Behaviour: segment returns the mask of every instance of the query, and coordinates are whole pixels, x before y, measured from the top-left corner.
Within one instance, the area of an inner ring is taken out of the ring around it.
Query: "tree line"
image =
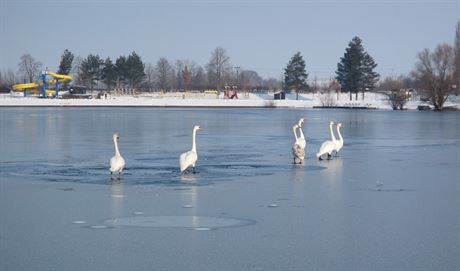
[[[147,91],[178,91],[215,89],[222,90],[227,85],[235,85],[241,90],[281,90],[295,92],[298,98],[298,93],[321,91],[350,92],[350,101],[354,93],[357,100],[359,92],[379,91],[387,95],[391,101],[394,109],[402,109],[407,99],[404,89],[418,89],[436,110],[441,110],[449,95],[454,92],[458,95],[460,82],[460,20],[456,26],[455,41],[453,46],[446,43],[440,44],[432,51],[424,49],[417,54],[417,61],[413,70],[409,75],[390,76],[382,79],[375,70],[377,64],[371,55],[365,50],[359,37],[354,37],[349,43],[338,63],[335,75],[326,85],[318,85],[315,80],[308,80],[305,61],[300,52],[295,53],[286,65],[282,79],[271,78],[263,79],[256,71],[243,69],[233,65],[225,49],[218,46],[212,51],[208,62],[204,67],[191,60],[178,60],[173,63],[165,57],[159,58],[156,63],[145,63],[137,53],[133,52],[127,56],[120,56],[113,60],[109,57],[104,59],[95,53],[84,57],[75,57],[67,48],[62,55],[57,73],[74,75],[73,84],[86,86],[90,89],[109,90],[116,88],[132,88]],[[14,83],[36,81],[44,65],[29,54],[25,54],[20,57],[18,73],[11,70],[0,72],[0,91],[7,92]]]

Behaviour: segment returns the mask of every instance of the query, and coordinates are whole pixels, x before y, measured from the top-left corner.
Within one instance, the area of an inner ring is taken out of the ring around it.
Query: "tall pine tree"
[[[373,70],[377,67],[377,65],[372,57],[366,52],[364,56],[362,65],[363,75],[363,90],[362,88],[363,94],[363,100],[364,98],[364,91],[372,91],[375,87],[375,86],[379,79],[379,74]]]
[[[126,62],[126,73],[127,79],[131,88],[136,88],[136,86],[144,80],[146,75],[144,69],[144,64],[142,61],[140,56],[134,52],[132,52],[132,54],[127,57]]]
[[[104,62],[98,55],[93,55],[91,54],[86,57],[88,58],[83,59],[80,65],[79,75],[86,84],[89,85],[91,92],[92,92],[95,85],[97,85],[97,81],[101,79],[102,71],[103,66]]]
[[[284,76],[284,86],[286,90],[295,90],[296,94],[296,98],[298,101],[298,95],[299,91],[306,90],[310,87],[308,85],[306,82],[308,75],[306,72],[306,68],[305,62],[299,51],[290,59],[290,60],[285,69]]]
[[[336,78],[341,85],[343,91],[350,91],[350,100],[352,100],[351,94],[355,92],[357,100],[357,93],[360,91],[372,90],[380,75],[374,71],[377,65],[373,59],[364,49],[361,43],[361,39],[358,37],[354,37],[350,43],[339,63],[337,65]]]
[[[60,65],[59,63],[59,68],[57,73],[60,74],[68,75],[71,72],[74,55],[67,49],[66,48],[61,58]],[[68,89],[69,83],[69,81],[65,81],[63,87],[62,85],[62,89]]]
[[[115,85],[117,77],[115,66],[109,57],[108,56],[104,62],[104,65],[102,69],[102,74],[101,78],[103,82],[106,86],[108,91],[110,91]]]
[[[65,49],[65,50],[61,58],[61,59],[58,71],[57,73],[60,74],[68,75],[70,72],[72,68],[72,64],[74,57],[74,55],[67,49]]]

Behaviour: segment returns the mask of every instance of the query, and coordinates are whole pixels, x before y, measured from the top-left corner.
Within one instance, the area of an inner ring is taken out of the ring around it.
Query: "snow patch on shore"
[[[134,96],[110,96],[106,99],[43,99],[35,97],[22,97],[16,94],[0,94],[0,106],[72,106],[91,107],[95,106],[110,107],[201,107],[277,107],[300,108],[312,108],[316,106],[330,105],[352,107],[366,107],[391,110],[391,107],[385,95],[375,93],[365,93],[364,98],[361,93],[358,96],[358,100],[354,100],[355,96],[353,94],[353,101],[349,101],[349,93],[331,94],[312,93],[304,94],[299,94],[298,101],[295,94],[287,94],[285,100],[273,100],[273,93],[239,93],[239,99],[224,99],[223,95],[211,94],[173,92],[164,94],[158,93],[151,93]],[[408,100],[405,108],[410,109],[417,109],[417,105],[427,105],[417,97]],[[446,103],[446,106],[453,106],[460,107],[460,98],[456,96],[451,96]]]

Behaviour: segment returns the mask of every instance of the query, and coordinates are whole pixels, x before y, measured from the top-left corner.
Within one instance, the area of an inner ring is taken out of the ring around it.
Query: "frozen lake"
[[[366,270],[458,270],[460,266],[460,118],[458,113],[328,110],[262,109],[73,108],[0,108],[0,270]],[[314,156],[322,141],[329,139],[328,120],[343,122],[344,147],[336,160],[318,161]],[[191,133],[194,123],[205,128],[197,136],[199,158],[196,174],[179,174],[178,156],[191,148]],[[307,140],[305,165],[292,165],[291,149],[293,142],[292,125],[301,117],[305,118],[304,132]],[[113,154],[112,132],[119,132],[120,151],[126,161],[126,171],[121,179],[110,179],[107,162]]]

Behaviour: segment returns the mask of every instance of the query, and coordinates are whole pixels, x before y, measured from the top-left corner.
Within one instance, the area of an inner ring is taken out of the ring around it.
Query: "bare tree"
[[[166,58],[163,57],[158,60],[156,67],[157,73],[157,81],[159,89],[163,91],[169,90],[170,86],[169,81],[170,83],[171,71],[171,66]]]
[[[13,70],[9,69],[8,69],[6,73],[4,75],[4,80],[7,85],[12,86],[12,85],[17,83],[18,81],[17,75],[16,74]]]
[[[208,77],[208,81],[210,85],[214,86],[218,89],[222,89],[223,85],[223,81],[225,74],[229,71],[231,67],[230,58],[227,54],[225,49],[221,47],[216,47],[211,54],[211,57],[207,65]]]
[[[447,44],[439,44],[432,53],[427,48],[417,54],[418,61],[412,74],[418,80],[419,80],[423,88],[426,92],[426,95],[430,102],[434,107],[435,110],[442,110],[445,102],[450,94],[453,81],[454,59],[454,51],[453,47]]]
[[[80,69],[83,58],[79,56],[75,56],[77,57],[74,57],[73,64],[70,73],[70,75],[72,75],[74,79],[73,80],[74,84],[79,85],[85,84],[80,76]]]
[[[184,88],[183,75],[182,73],[184,68],[184,61],[180,60],[176,60],[175,65],[175,73],[174,73],[176,77],[175,82],[175,89],[180,90]]]
[[[7,70],[2,72],[0,70],[0,92],[9,92],[11,88],[11,86],[17,83],[17,77],[15,73],[15,72],[10,69]]]
[[[34,82],[38,77],[42,68],[42,63],[38,61],[34,61],[36,60],[29,54],[25,54],[20,57],[19,67],[19,71],[24,78],[25,79],[29,81],[27,82]]]
[[[454,61],[454,75],[453,82],[455,86],[455,94],[459,96],[460,88],[460,21],[457,22],[455,37],[454,46],[454,52],[455,56]]]
[[[242,70],[240,73],[238,80],[241,86],[242,91],[243,90],[249,90],[258,88],[262,86],[263,82],[262,78],[260,77],[256,71],[250,70]]]
[[[321,88],[320,83],[319,85],[317,77],[316,75],[313,79],[312,81],[311,79],[309,86],[311,87],[308,90],[312,92],[316,92],[320,90]]]
[[[189,85],[190,85],[192,77],[190,71],[189,72],[188,68],[186,64],[182,73],[184,87],[184,91],[187,91]]]
[[[399,110],[397,109],[403,110],[406,103],[409,97],[406,93],[406,88],[405,90],[404,85],[405,77],[401,75],[397,77],[390,76],[385,78],[379,85],[378,88],[378,92],[386,96],[388,101],[390,104],[393,110]]]
[[[198,89],[202,90],[206,88],[206,74],[202,66],[191,66],[190,69],[190,71],[192,75],[191,88],[194,89]]]
[[[154,88],[156,75],[156,70],[154,66],[150,63],[147,63],[145,66],[146,81],[146,85],[150,91]]]
[[[263,88],[269,90],[275,91],[281,88],[281,81],[275,78],[267,78],[269,79],[264,79],[262,85],[263,83]]]

